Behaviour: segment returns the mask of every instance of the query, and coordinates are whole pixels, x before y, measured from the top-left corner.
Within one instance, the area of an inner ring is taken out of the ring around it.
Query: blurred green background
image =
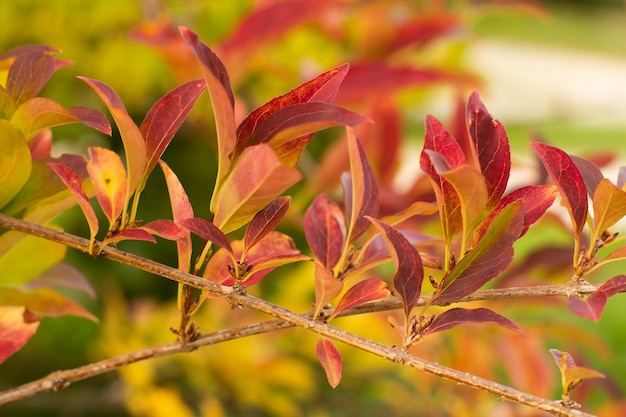
[[[395,0],[380,2],[348,1],[292,28],[226,62],[241,109],[251,109],[342,62],[375,60],[391,65],[400,64],[474,77],[468,85],[440,82],[397,89],[392,100],[401,108],[404,170],[414,172],[423,133],[423,114],[432,113],[445,123],[451,119],[459,90],[465,97],[476,87],[490,112],[504,123],[512,141],[517,181],[534,181],[533,163],[527,141],[537,137],[584,157],[605,154],[607,176],[613,180],[626,148],[626,11],[623,1],[562,1],[522,2]],[[132,365],[121,371],[78,383],[58,393],[47,393],[3,407],[2,416],[382,416],[543,415],[528,409],[503,403],[490,396],[399,367],[344,347],[344,381],[335,391],[329,388],[314,355],[315,337],[299,329],[211,346],[192,353]],[[217,50],[236,33],[239,23],[265,2],[208,0],[170,1],[21,0],[0,2],[0,52],[26,43],[43,43],[62,49],[60,57],[76,63],[57,72],[41,94],[66,106],[83,105],[105,110],[94,93],[74,76],[81,75],[104,81],[116,91],[138,124],[155,100],[195,73],[160,46],[145,41],[163,25],[190,27]],[[489,305],[527,330],[525,339],[488,326],[462,327],[423,343],[413,352],[427,359],[481,375],[539,395],[559,397],[557,372],[546,349],[553,347],[572,353],[579,362],[608,374],[605,382],[588,381],[579,395],[587,410],[606,416],[624,415],[626,356],[622,352],[626,337],[621,321],[626,309],[618,296],[610,301],[603,318],[595,325],[569,313],[563,300],[531,300],[520,304],[498,303]],[[44,320],[33,340],[0,367],[0,391],[57,371],[174,339],[167,327],[177,324],[175,283],[70,250],[67,260],[82,270],[97,291],[97,300],[71,293],[101,319],[100,324],[73,317]],[[214,143],[209,100],[204,96],[164,156],[186,188],[197,216],[207,217],[215,164]],[[311,265],[298,265],[274,271],[253,293],[297,311],[307,311],[313,302]],[[390,33],[384,31],[404,16],[453,16],[455,28],[390,54],[376,54],[371,45]],[[82,126],[56,128],[54,153],[85,153],[88,146],[99,145],[121,150],[119,137],[107,138]],[[204,333],[266,318],[250,311],[231,311],[227,303],[216,300],[204,306],[195,319]],[[517,246],[520,264],[536,245],[569,246],[568,234],[548,220],[536,226]],[[139,217],[147,220],[171,217],[163,179],[155,172],[142,196]],[[337,321],[342,327],[390,344],[397,342],[383,314]],[[128,243],[122,248],[175,266],[175,245],[161,240],[158,244]],[[564,283],[569,274],[547,265],[529,272],[532,283]],[[58,219],[67,231],[87,237],[87,225],[77,208]],[[332,130],[311,143],[309,158],[317,162],[339,133]],[[622,263],[595,276],[597,282],[624,271]],[[298,248],[306,247],[302,236],[284,226],[298,237]]]

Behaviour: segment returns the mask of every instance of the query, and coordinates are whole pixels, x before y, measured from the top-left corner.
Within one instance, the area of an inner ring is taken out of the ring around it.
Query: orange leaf
[[[332,276],[334,275],[317,262],[315,264],[315,317],[321,311],[322,307],[339,295],[343,289],[344,281]]]
[[[334,388],[341,382],[342,363],[342,358],[338,351],[332,342],[325,338],[320,338],[316,347],[316,352],[318,359],[326,374],[329,385]]]
[[[97,199],[106,217],[108,218],[110,226],[109,230],[112,230],[126,203],[125,196],[126,198],[127,183],[126,172],[119,156],[114,152],[104,148],[96,147],[90,147],[89,150],[90,159],[87,164],[87,169]]]
[[[9,357],[22,348],[29,339],[33,336],[37,329],[39,324],[39,319],[28,313],[25,307],[10,306],[8,307],[0,307],[0,363],[2,363]]]

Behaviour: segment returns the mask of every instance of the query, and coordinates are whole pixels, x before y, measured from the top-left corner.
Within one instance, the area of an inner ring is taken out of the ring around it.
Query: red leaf
[[[626,290],[626,275],[618,275],[608,280],[599,287],[597,291],[601,291],[608,297],[610,297],[625,290]]]
[[[87,164],[87,169],[97,199],[105,215],[109,219],[110,231],[114,226],[118,218],[124,209],[126,202],[125,198],[127,190],[127,185],[126,172],[122,163],[118,155],[112,151],[104,148],[96,147],[90,147],[89,150],[90,159]]]
[[[615,186],[608,179],[602,179],[598,184],[593,195],[594,222],[594,238],[598,238],[606,230],[616,223],[626,215],[626,192]]]
[[[165,176],[174,221],[179,222],[185,219],[194,217],[193,209],[191,205],[188,197],[178,178],[165,162],[158,160],[159,164]],[[189,231],[183,231],[184,235],[181,241],[177,241],[178,267],[185,272],[189,272],[192,252],[191,239]]]
[[[597,186],[604,177],[602,173],[598,167],[594,163],[587,159],[575,156],[569,155],[581,174],[583,178],[587,192],[589,197],[593,198],[594,193]]]
[[[385,282],[376,278],[369,278],[356,284],[348,289],[339,302],[332,315],[329,319],[330,320],[342,311],[349,309],[368,302],[382,299],[388,297],[390,293]]]
[[[513,243],[518,239],[523,227],[522,201],[517,201],[509,205],[499,213],[490,225],[487,231],[475,247],[457,263],[440,284],[441,291],[436,295],[438,300],[446,302],[455,301],[474,292],[504,271],[513,260]]]
[[[256,125],[254,130],[249,137],[246,143],[247,146],[263,143],[269,143],[275,150],[291,141],[327,128],[340,125],[354,126],[371,120],[347,109],[327,103],[319,102],[311,102],[309,103],[298,103],[279,110],[266,117],[263,121]]]
[[[199,39],[198,35],[189,29],[181,26],[179,30],[184,40],[201,64],[208,91],[210,95],[217,129],[218,147],[218,171],[216,188],[220,185],[222,179],[228,173],[230,165],[230,154],[234,150],[236,139],[234,108],[234,96],[231,88],[228,74],[224,65],[217,55],[205,44]]]
[[[502,316],[487,308],[468,309],[460,308],[453,308],[445,311],[436,317],[427,330],[422,336],[446,330],[459,325],[467,323],[480,323],[489,322],[494,323],[500,326],[505,327],[523,334],[525,334],[520,327],[510,320]]]
[[[93,240],[98,231],[98,220],[94,210],[89,201],[89,200],[82,187],[82,179],[79,175],[66,165],[55,163],[47,163],[50,167],[59,177],[72,193],[76,199],[87,220],[90,230],[91,240]]]
[[[256,213],[300,179],[300,173],[293,168],[282,165],[273,151],[266,143],[246,148],[235,164],[219,190],[214,196],[211,206],[214,213],[213,223],[224,232],[227,233],[237,229],[250,221]]]
[[[112,136],[112,131],[111,126],[108,120],[105,115],[98,111],[90,108],[79,106],[74,106],[68,110],[84,124],[96,130],[109,136]]]
[[[537,155],[542,161],[552,179],[558,188],[564,203],[569,211],[575,233],[575,237],[577,242],[581,234],[585,224],[587,215],[587,195],[584,181],[580,172],[570,157],[563,151],[557,148],[538,142],[531,142],[531,145]]]
[[[138,185],[140,181],[146,166],[146,146],[143,138],[141,132],[127,112],[122,102],[115,92],[108,86],[102,82],[84,77],[78,77],[90,86],[99,96],[108,108],[116,123],[123,141],[124,149],[126,157],[126,167],[128,174],[128,192],[126,198],[127,201]]]
[[[333,202],[329,202],[326,196],[322,194],[317,196],[313,201],[305,213],[303,223],[304,232],[308,244],[315,256],[326,269],[330,271],[337,263],[341,255],[346,237],[346,234],[343,215],[338,206]]]
[[[341,293],[345,281],[337,278],[327,269],[323,266],[316,262],[315,265],[315,312],[314,317],[317,317],[322,307],[331,301]]]
[[[596,291],[584,300],[583,300],[577,295],[570,295],[568,298],[568,308],[581,317],[597,322],[600,318],[607,302],[607,295],[601,291]]]
[[[168,93],[157,101],[151,108],[140,126],[140,130],[146,143],[147,163],[144,175],[144,185],[148,174],[153,170],[160,158],[189,113],[200,94],[207,88],[204,80],[194,80],[178,87]]]
[[[32,162],[34,163],[46,158],[51,158],[52,140],[52,133],[50,129],[47,129],[34,136],[29,140],[27,144],[31,154]]]
[[[27,100],[34,97],[38,94],[54,72],[55,68],[55,60],[52,55],[60,51],[56,50],[49,50],[45,51],[39,50],[17,55],[14,62],[9,69],[6,82],[6,89],[13,99],[16,105],[18,105]]]
[[[320,338],[317,343],[316,350],[317,357],[326,374],[329,385],[334,388],[340,383],[342,370],[342,358],[338,351],[332,342],[325,338]]]
[[[168,220],[156,220],[148,223],[139,227],[138,228],[146,231],[153,235],[161,237],[165,239],[182,242],[186,241],[185,240],[186,234],[184,229],[176,223],[172,221]]]
[[[202,238],[215,244],[220,247],[224,248],[231,253],[233,252],[230,241],[223,232],[212,223],[202,218],[189,218],[180,220],[178,223],[187,228],[194,233]]]
[[[354,241],[368,228],[370,223],[363,216],[377,217],[380,202],[379,199],[379,190],[377,180],[360,143],[353,130],[348,127],[347,134],[351,173],[350,177],[351,183],[344,181],[344,194],[347,218],[350,217],[349,238],[350,242]]]
[[[390,226],[370,217],[366,217],[380,232],[384,240],[390,254],[396,266],[397,271],[393,279],[394,287],[402,299],[404,308],[405,317],[409,317],[411,311],[418,301],[420,296],[423,278],[424,274],[422,262],[420,255],[416,248],[398,231]]]
[[[103,242],[104,245],[115,244],[122,241],[127,240],[134,240],[145,241],[153,243],[156,243],[156,240],[150,232],[139,227],[132,228],[128,228],[122,231],[118,232],[111,236],[104,239]]]
[[[8,307],[0,307],[0,363],[2,363],[9,357],[21,349],[37,330],[39,323],[39,319],[37,318],[24,307],[10,306]]]
[[[509,140],[503,125],[498,121],[493,119],[480,99],[475,90],[469,98],[466,111],[467,123],[473,145],[472,149],[486,183],[488,194],[488,207],[494,207],[503,195],[507,185],[510,173],[511,163]]]
[[[275,98],[250,113],[237,128],[237,142],[235,155],[239,155],[245,147],[249,145],[248,141],[259,125],[259,124],[278,111],[295,104],[299,104],[312,101],[329,103],[333,100],[340,85],[348,71],[349,65],[344,64],[323,74],[303,84],[286,94]]]
[[[252,247],[269,232],[275,229],[286,214],[289,208],[291,198],[287,196],[275,199],[255,215],[248,226],[244,238],[244,253]]]

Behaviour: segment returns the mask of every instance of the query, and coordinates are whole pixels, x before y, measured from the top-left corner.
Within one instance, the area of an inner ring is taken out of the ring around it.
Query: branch
[[[229,300],[234,305],[246,306],[268,314],[292,325],[304,328],[326,337],[336,340],[394,362],[402,364],[458,383],[489,392],[498,396],[561,416],[592,416],[585,413],[567,408],[559,402],[547,400],[477,376],[452,369],[414,356],[397,348],[392,348],[358,336],[303,315],[291,311],[252,296],[235,292],[232,288],[223,286],[173,268],[114,248],[107,247],[101,252],[100,257],[108,259],[188,285]],[[0,214],[0,227],[23,232],[60,243],[87,253],[89,248],[89,240],[19,220]],[[150,355],[136,360],[168,354],[153,349],[167,349],[162,346],[171,346],[171,349],[182,351],[184,345],[180,341],[176,343],[142,350],[142,355]],[[69,382],[59,378],[59,373],[52,373],[47,382],[49,389],[60,389],[66,387]],[[121,366],[125,365],[137,352],[110,359],[112,367],[117,359]],[[90,364],[78,369],[89,370]],[[87,377],[83,376],[76,380]]]

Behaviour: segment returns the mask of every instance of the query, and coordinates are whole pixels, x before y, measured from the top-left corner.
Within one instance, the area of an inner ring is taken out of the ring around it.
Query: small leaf
[[[55,60],[52,55],[58,53],[58,50],[43,51],[41,50],[37,50],[30,52],[17,55],[8,72],[6,83],[6,89],[17,105],[37,95],[55,71]]]
[[[139,227],[138,228],[146,231],[153,235],[158,236],[162,238],[174,241],[184,242],[186,236],[186,232],[185,228],[181,227],[176,223],[170,220],[164,220],[163,219],[149,222]]]
[[[211,242],[227,250],[231,253],[233,252],[231,245],[231,243],[224,233],[212,223],[202,218],[189,218],[179,220],[178,223],[185,227],[203,239]]]
[[[343,311],[371,301],[379,300],[388,297],[390,293],[385,282],[377,278],[370,278],[359,282],[348,289],[342,297],[329,320],[336,316]]]
[[[221,182],[228,172],[230,165],[229,156],[234,149],[237,137],[235,128],[234,97],[230,84],[230,80],[225,66],[216,54],[205,44],[199,39],[198,35],[189,29],[181,26],[179,30],[186,43],[201,64],[208,91],[210,95],[217,129],[218,145],[218,171],[216,189],[221,187]]]
[[[178,178],[175,174],[165,162],[159,160],[158,162],[165,176],[174,222],[180,222],[185,219],[194,217],[194,213],[188,197],[183,187]],[[177,241],[178,268],[186,273],[190,271],[192,251],[190,231],[183,231],[183,236],[181,240]]]
[[[597,186],[604,177],[601,171],[594,163],[587,159],[575,156],[570,155],[571,159],[575,164],[582,176],[584,181],[587,192],[590,198],[592,199]]]
[[[125,199],[127,188],[126,172],[119,156],[114,152],[105,148],[95,147],[90,147],[89,150],[90,159],[87,164],[87,170],[93,186],[96,197],[105,215],[108,219],[110,225],[109,230],[113,230],[116,224],[118,218],[122,212],[126,203]]]
[[[140,126],[140,130],[146,143],[147,162],[142,182],[144,185],[148,175],[154,168],[178,130],[193,107],[197,99],[206,88],[205,80],[194,80],[181,85],[168,93],[157,101],[150,109]]]
[[[602,179],[598,184],[593,195],[594,223],[594,237],[597,238],[606,230],[616,223],[626,215],[626,192],[614,185],[608,179]]]
[[[314,317],[317,317],[322,308],[340,294],[344,285],[344,281],[335,277],[328,269],[316,262],[315,265],[315,301],[316,299]]]
[[[94,109],[89,108],[80,106],[73,106],[68,110],[84,124],[96,130],[109,136],[113,135],[112,134],[112,129],[110,124],[108,120],[105,115],[98,111]]]
[[[0,209],[4,206],[17,194],[27,181],[31,173],[32,165],[31,154],[25,139],[21,132],[17,129],[9,122],[5,120],[0,120],[0,161],[0,194]]]
[[[349,189],[344,188],[347,215],[350,219],[349,230],[349,241],[351,242],[358,238],[369,226],[369,222],[363,216],[377,217],[380,204],[378,184],[376,178],[363,149],[353,129],[347,128],[347,135],[351,173],[350,178],[352,179]]]
[[[569,211],[575,233],[575,238],[578,242],[585,224],[587,215],[587,196],[585,184],[582,175],[568,154],[557,148],[538,142],[532,142],[531,145],[536,154],[540,158],[552,179],[558,188],[564,203]]]
[[[98,231],[98,220],[94,210],[89,201],[89,199],[83,190],[81,177],[68,166],[56,163],[50,163],[48,164],[59,177],[72,193],[76,199],[87,220],[90,230],[90,240],[93,242]]]
[[[80,121],[73,113],[65,109],[58,103],[48,98],[40,97],[35,97],[24,102],[16,109],[11,118],[11,122],[22,131],[25,137],[29,139],[48,128],[67,124],[76,123]]]
[[[402,299],[404,309],[405,317],[409,317],[411,311],[418,301],[421,293],[422,283],[424,274],[423,267],[420,255],[416,248],[398,231],[390,226],[370,217],[366,217],[379,231],[384,240],[390,254],[396,266],[396,273],[393,281],[394,287]]]
[[[392,215],[385,216],[380,219],[383,222],[391,226],[394,226],[412,217],[419,215],[430,215],[434,214],[438,212],[438,208],[437,204],[418,201],[413,203],[406,209],[396,214]]]
[[[111,236],[107,237],[103,240],[103,245],[116,244],[122,241],[127,240],[133,240],[146,241],[152,243],[156,243],[156,240],[150,232],[146,230],[142,229],[138,227],[133,227],[122,230],[116,233]]]
[[[489,309],[485,308],[470,309],[460,308],[453,308],[445,311],[436,317],[427,330],[422,336],[446,330],[459,325],[467,323],[479,323],[490,322],[515,331],[524,334],[521,328],[513,322]]]
[[[315,198],[305,213],[303,223],[304,232],[308,244],[316,258],[329,272],[336,265],[341,255],[346,238],[346,234],[343,215],[338,206],[333,202],[329,202],[326,195],[321,194]]]
[[[122,102],[115,92],[108,85],[96,80],[79,76],[78,78],[85,82],[96,92],[107,107],[112,115],[119,130],[123,142],[126,159],[126,168],[128,173],[127,190],[125,201],[128,201],[133,192],[137,187],[144,172],[147,163],[146,150],[146,145],[139,129],[127,112]]]
[[[212,206],[214,210],[214,216],[213,223],[224,232],[228,233],[239,228],[250,221],[257,212],[295,183],[301,178],[300,173],[295,169],[281,165],[274,151],[266,144],[246,148],[235,164],[219,191],[215,194]]]
[[[608,297],[610,297],[626,290],[626,275],[618,275],[609,279],[599,287],[597,291],[601,291]]]
[[[89,319],[93,321],[99,321],[96,317],[77,303],[63,295],[53,290],[46,288],[40,288],[29,291],[25,291],[15,288],[4,287],[0,289],[0,306],[24,306],[30,311],[39,316],[57,317],[67,315],[72,315]]]
[[[268,233],[276,228],[288,211],[291,199],[291,198],[287,196],[285,197],[280,197],[274,200],[254,216],[246,230],[244,238],[244,253],[253,246]]]
[[[28,282],[24,287],[29,290],[40,288],[46,288],[53,289],[58,286],[68,288],[77,289],[95,299],[96,293],[87,278],[77,268],[70,264],[65,262],[61,262],[56,264],[49,268],[34,280]]]
[[[584,379],[599,378],[604,378],[603,374],[594,370],[577,366],[569,353],[560,351],[556,349],[548,349],[561,372],[562,378],[562,387],[564,396],[568,396],[572,389],[576,388]]]
[[[511,164],[509,140],[504,127],[499,121],[493,119],[480,99],[475,90],[468,100],[466,111],[467,124],[471,139],[473,153],[478,163],[486,185],[488,196],[487,208],[494,207],[503,195],[507,185],[510,173]]]
[[[6,307],[0,307],[0,365],[9,357],[21,349],[26,343],[36,332],[40,321],[35,315],[29,312],[25,307],[17,306],[10,306]]]
[[[461,259],[442,281],[440,285],[440,292],[436,296],[439,301],[448,302],[455,301],[472,293],[497,276],[509,266],[513,259],[513,243],[518,239],[523,227],[523,215],[521,208],[523,203],[519,200],[509,205],[498,214],[483,237],[471,251]]]
[[[489,196],[483,175],[474,168],[468,165],[463,165],[452,170],[444,172],[438,172],[454,189],[460,202],[461,214],[463,221],[463,231],[468,236],[473,230],[475,225],[479,222],[483,215],[487,206],[489,200]]]
[[[52,133],[50,129],[46,129],[33,137],[29,140],[27,144],[29,148],[31,155],[32,162],[34,163],[46,158],[51,158],[52,142]]]
[[[336,388],[341,381],[342,365],[342,358],[338,351],[332,342],[325,338],[320,338],[317,343],[316,352],[317,357],[325,372],[329,384],[332,388]]]
[[[606,305],[607,299],[607,295],[601,291],[596,291],[589,296],[584,300],[577,295],[573,294],[568,297],[568,308],[579,316],[596,322],[599,320]]]

